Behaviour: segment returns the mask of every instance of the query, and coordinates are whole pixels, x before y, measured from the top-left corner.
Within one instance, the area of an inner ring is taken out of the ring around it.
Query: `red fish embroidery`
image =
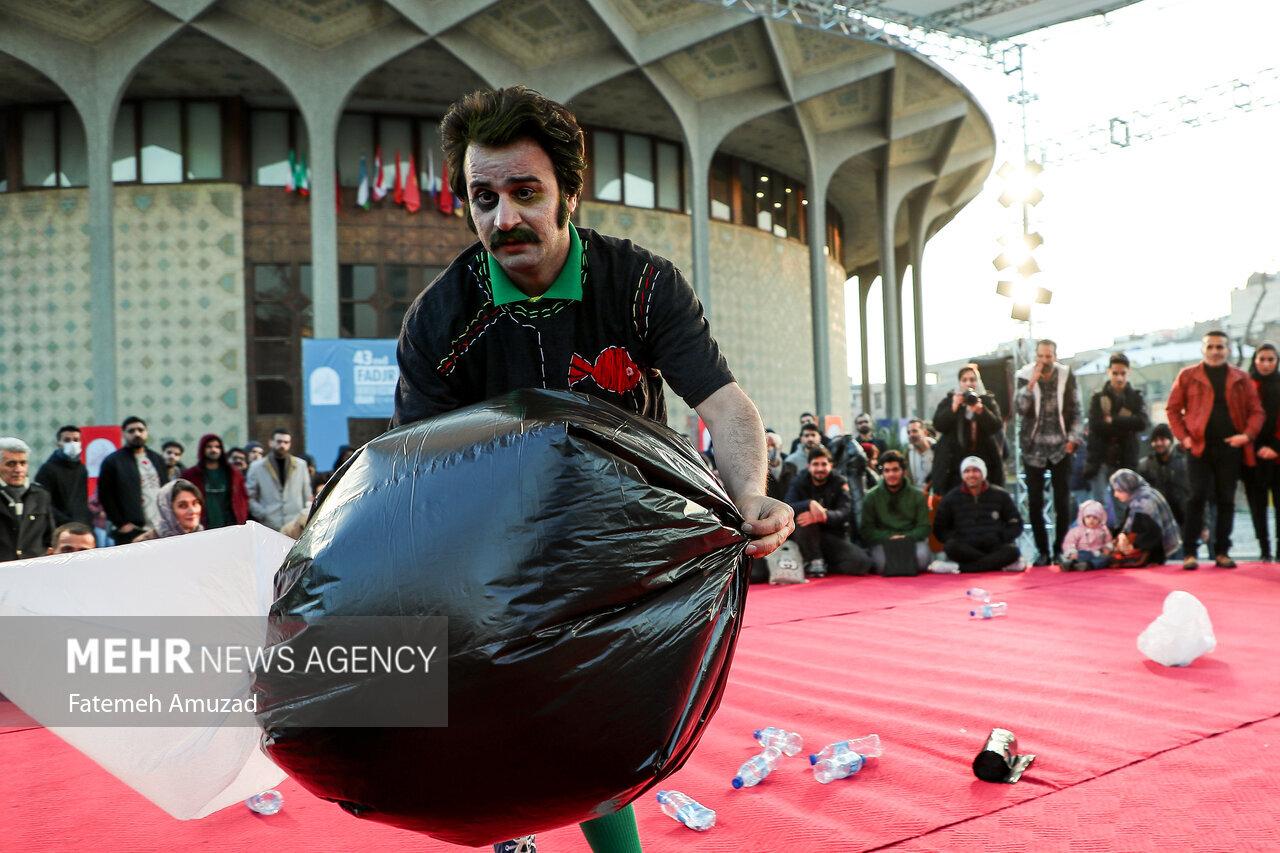
[[[593,364],[577,354],[572,356],[569,372],[569,383],[571,387],[589,375],[600,388],[621,394],[631,390],[639,383],[642,377],[642,370],[631,358],[624,347],[609,347],[599,354]]]

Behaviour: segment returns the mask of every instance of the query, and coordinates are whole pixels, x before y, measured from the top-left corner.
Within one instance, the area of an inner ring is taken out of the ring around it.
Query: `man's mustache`
[[[491,232],[490,245],[495,248],[511,243],[539,243],[540,239],[535,231],[526,227],[517,227],[508,231],[497,229]]]

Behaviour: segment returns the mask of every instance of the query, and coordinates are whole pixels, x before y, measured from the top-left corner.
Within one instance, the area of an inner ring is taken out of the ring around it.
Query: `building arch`
[[[297,339],[312,333],[312,302],[288,256],[290,247],[307,243],[306,198],[282,191],[309,159],[307,124],[287,84],[271,69],[197,27],[185,26],[141,60],[122,95],[114,134],[116,323],[123,367],[117,406],[125,412],[146,412],[155,436],[175,437],[193,450],[200,434],[217,432],[230,448],[281,426],[299,431],[290,415],[301,412],[297,383],[290,377],[301,368]]]
[[[437,0],[353,4],[345,0],[114,0],[73,8],[20,0],[0,8],[0,49],[43,71],[83,117],[87,138],[105,140],[91,156],[91,174],[111,174],[110,136],[121,104],[145,103],[169,95],[160,83],[200,80],[183,70],[220,43],[227,71],[248,70],[244,80],[231,80],[210,65],[206,98],[242,101],[246,131],[241,137],[239,182],[245,249],[243,280],[248,294],[255,264],[305,256],[310,277],[312,335],[341,337],[352,297],[343,293],[344,267],[404,253],[395,263],[425,267],[473,238],[462,220],[435,211],[380,224],[376,213],[357,212],[351,167],[340,161],[339,129],[344,113],[413,121],[418,134],[460,95],[481,85],[524,83],[570,105],[588,128],[637,136],[635,146],[681,162],[683,186],[676,203],[596,205],[596,210],[637,221],[679,252],[688,245],[686,270],[733,357],[743,382],[774,412],[797,406],[842,415],[845,368],[839,349],[842,304],[830,298],[830,278],[884,266],[892,283],[909,264],[918,268],[922,244],[974,195],[989,169],[994,145],[990,122],[967,91],[926,59],[896,47],[705,3],[654,3],[647,0]],[[743,301],[765,305],[777,296],[757,272],[730,284],[719,248],[724,239],[743,240],[809,276],[808,332],[786,331],[787,340],[808,340],[806,379],[803,404],[780,396],[770,403],[767,374],[798,360],[789,350],[777,365],[754,357],[753,334],[734,319]],[[116,337],[115,246],[134,238],[113,236],[118,186],[107,179],[89,182],[90,285],[94,328],[91,391],[95,421],[117,421],[123,376],[115,362],[135,358]],[[717,218],[716,164],[727,156],[803,185],[810,206],[778,236],[751,223]],[[290,197],[254,172],[253,120],[259,110],[294,128],[283,134],[310,167],[310,196]],[[244,359],[254,349],[255,308],[246,304]],[[292,297],[302,300],[301,260],[296,260]],[[165,185],[181,204],[189,183]],[[167,188],[151,202],[172,207]],[[422,181],[434,170],[414,159]],[[148,195],[140,180],[126,193]],[[890,415],[906,405],[898,392]]]
[[[112,244],[114,191],[109,180],[111,134],[120,97],[140,59],[178,30],[180,23],[142,0],[133,0],[79,19],[69,9],[39,5],[15,7],[0,13],[0,50],[23,61],[58,85],[82,119],[87,142],[89,267],[91,345],[93,353],[91,389],[93,418],[99,422],[115,420],[117,377]]]

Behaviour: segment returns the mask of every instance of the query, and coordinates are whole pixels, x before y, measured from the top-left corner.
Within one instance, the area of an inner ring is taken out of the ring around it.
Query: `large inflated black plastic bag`
[[[258,673],[264,743],[271,757],[310,791],[359,815],[461,844],[479,845],[612,813],[678,769],[690,755],[723,693],[746,590],[745,541],[733,503],[686,442],[672,431],[598,400],[569,392],[523,391],[395,430],[369,443],[326,489],[306,531],[279,571],[269,639],[305,646],[305,625],[337,632],[348,617],[400,615],[405,619],[448,616],[449,726],[434,728],[296,728],[288,722],[297,703],[323,702],[349,688],[348,675],[318,676],[304,688],[271,672]],[[378,683],[360,683],[361,701],[380,703]]]

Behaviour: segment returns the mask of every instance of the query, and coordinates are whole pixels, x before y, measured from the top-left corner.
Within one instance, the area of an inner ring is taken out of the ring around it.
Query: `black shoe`
[[[1038,566],[1050,566],[1054,564],[1047,554],[1040,552],[1035,557],[1033,565]]]

